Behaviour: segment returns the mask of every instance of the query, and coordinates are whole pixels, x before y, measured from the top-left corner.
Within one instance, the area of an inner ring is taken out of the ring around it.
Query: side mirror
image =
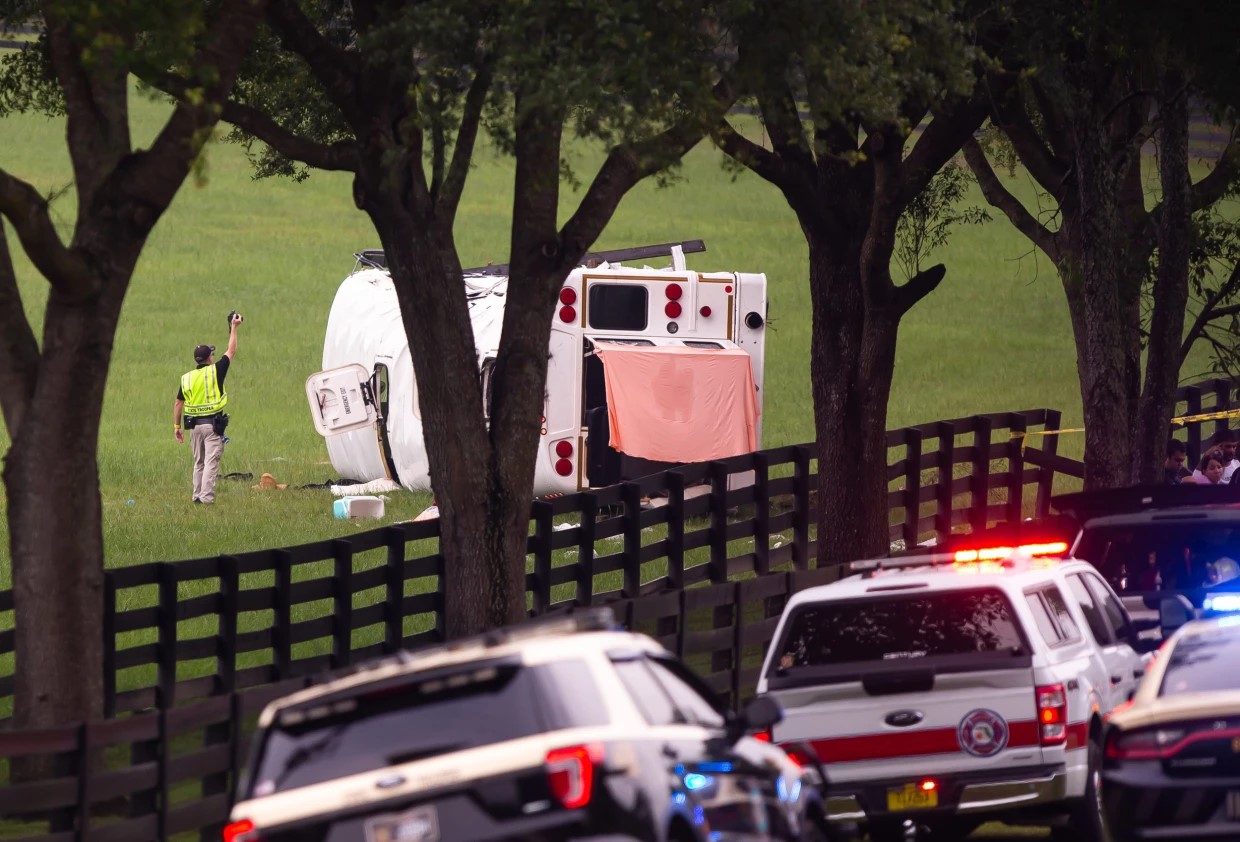
[[[729,735],[735,740],[750,732],[769,730],[784,719],[783,708],[775,698],[768,696],[759,696],[750,701],[741,713],[731,718],[728,724]]]
[[[1163,636],[1166,637],[1195,617],[1195,610],[1192,603],[1182,593],[1165,597],[1161,600],[1159,610],[1159,623]]]

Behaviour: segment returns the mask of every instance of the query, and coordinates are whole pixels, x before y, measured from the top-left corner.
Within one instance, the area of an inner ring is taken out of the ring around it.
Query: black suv
[[[437,842],[441,840],[673,840],[677,842],[821,838],[825,824],[816,774],[805,772],[775,746],[749,735],[774,725],[783,716],[776,702],[760,698],[738,716],[721,709],[706,685],[651,638],[614,629],[610,612],[604,609],[383,659],[357,672],[277,701],[262,712],[246,775],[240,783],[224,842],[305,840],[385,842]]]

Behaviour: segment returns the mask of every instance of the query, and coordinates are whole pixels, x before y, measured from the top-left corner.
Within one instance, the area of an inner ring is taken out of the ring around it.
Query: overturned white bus
[[[760,448],[764,345],[767,303],[765,274],[697,271],[685,268],[684,253],[706,250],[700,240],[592,254],[565,280],[552,326],[546,394],[534,494],[566,493],[642,476],[675,464],[732,456]],[[340,474],[364,482],[388,478],[412,490],[429,490],[428,464],[414,372],[394,287],[380,251],[356,253],[354,271],[341,283],[328,318],[321,371],[307,378],[306,389],[315,428],[326,438],[331,464]],[[483,396],[489,396],[490,378],[499,343],[507,285],[506,266],[494,266],[465,272]],[[621,263],[670,256],[669,268],[631,267]]]

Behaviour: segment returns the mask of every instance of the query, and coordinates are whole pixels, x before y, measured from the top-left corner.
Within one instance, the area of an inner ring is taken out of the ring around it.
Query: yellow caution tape
[[[1240,408],[1202,414],[1181,416],[1170,419],[1170,423],[1174,426],[1182,426],[1190,423],[1194,423],[1235,418],[1240,417]],[[1053,430],[1018,432],[1010,433],[1010,440],[1020,440],[1022,456],[1027,444],[1027,438],[1035,436],[1054,436],[1064,434],[1085,432],[1085,428],[1067,428]]]

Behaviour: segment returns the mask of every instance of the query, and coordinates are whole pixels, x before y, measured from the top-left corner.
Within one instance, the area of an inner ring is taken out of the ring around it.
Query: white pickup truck
[[[771,735],[780,745],[810,744],[826,766],[829,818],[836,828],[861,827],[877,842],[927,833],[934,839],[962,839],[984,821],[1051,825],[1053,839],[1100,840],[1107,838],[1098,795],[1103,717],[1132,694],[1156,643],[1139,637],[1119,598],[1089,563],[1048,557],[1065,548],[1037,546],[856,562],[848,579],[796,593],[785,608],[762,668],[757,693],[775,696],[787,714]]]

